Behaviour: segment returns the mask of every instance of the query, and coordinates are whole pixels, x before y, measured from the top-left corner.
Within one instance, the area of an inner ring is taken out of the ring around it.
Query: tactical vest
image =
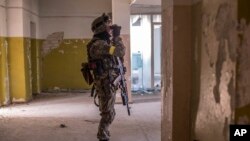
[[[90,70],[93,70],[94,77],[100,76],[106,72],[111,69],[116,69],[117,67],[114,57],[115,56],[107,55],[104,56],[100,59],[93,59],[90,55],[90,48],[91,48],[93,43],[98,40],[101,40],[97,38],[95,38],[93,39],[88,43],[87,47],[88,63]]]

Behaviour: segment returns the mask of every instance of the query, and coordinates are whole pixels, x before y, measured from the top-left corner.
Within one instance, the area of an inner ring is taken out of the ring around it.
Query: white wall
[[[50,34],[54,32],[58,32],[60,31],[64,32],[64,38],[70,39],[81,38],[91,38],[93,34],[91,30],[91,24],[93,20],[97,17],[102,15],[103,12],[108,13],[112,11],[111,6],[112,8],[111,1],[112,0],[90,0],[92,1],[86,0],[41,0],[39,1],[40,11],[39,9],[40,17],[40,32],[41,30],[40,38],[45,38]]]
[[[8,7],[7,10],[7,32],[9,37],[23,37],[24,32],[23,31],[23,11],[22,9],[17,7],[13,8]]]
[[[34,14],[37,15],[39,14],[39,6],[38,1],[40,0],[23,0],[23,8],[29,11],[29,12]]]
[[[6,22],[6,7],[5,9],[6,4],[5,0],[0,0],[0,36],[7,36],[7,32],[6,27],[7,29]]]
[[[161,5],[161,1],[163,0],[137,0],[132,4],[136,4],[149,5]],[[191,2],[201,1],[199,0],[172,0],[174,1],[174,5],[190,5],[193,3]]]
[[[137,4],[150,5],[161,5],[161,0],[137,0],[132,4]],[[187,0],[185,0],[185,1],[186,1]]]
[[[122,26],[121,34],[129,34],[130,26],[130,5],[128,0],[112,0],[112,19],[114,24],[118,24],[118,25]]]
[[[24,11],[23,9],[23,17],[24,21],[23,19],[24,25],[24,37],[31,37],[31,31],[30,32],[31,27],[31,23],[32,21],[35,25],[36,33],[35,37],[32,37],[33,38],[38,38],[39,36],[39,13],[38,0],[24,0],[23,7]]]
[[[39,19],[38,14],[39,16],[38,4],[38,0],[7,0],[7,7],[6,5],[7,13],[7,23],[8,27],[7,28],[8,36],[11,37],[30,37],[30,22],[34,22],[37,26],[36,25],[37,36],[39,32]]]

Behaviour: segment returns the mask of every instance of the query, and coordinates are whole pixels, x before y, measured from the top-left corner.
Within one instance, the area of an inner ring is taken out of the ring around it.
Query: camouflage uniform
[[[115,95],[118,88],[118,86],[114,86],[112,83],[114,80],[118,75],[115,68],[117,66],[114,62],[114,57],[120,57],[124,56],[125,52],[125,50],[124,46],[120,37],[116,38],[116,43],[115,47],[110,44],[112,43],[101,38],[94,36],[92,40],[88,43],[87,47],[88,51],[88,56],[89,62],[93,62],[96,64],[97,68],[93,70],[94,78],[94,83],[97,95],[98,95],[99,101],[99,107],[101,118],[99,125],[97,136],[100,140],[109,140],[110,136],[109,130],[109,126],[112,122],[114,119],[115,115],[115,111],[114,107],[115,101],[116,96]],[[94,30],[94,34],[97,35],[103,32],[99,32],[103,30],[98,29]]]

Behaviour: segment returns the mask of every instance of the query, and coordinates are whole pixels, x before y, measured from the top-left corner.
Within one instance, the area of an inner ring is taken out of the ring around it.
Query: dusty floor
[[[0,141],[97,141],[96,134],[98,123],[100,118],[98,108],[93,105],[93,98],[90,97],[88,93],[60,93],[58,94],[54,93],[52,94],[45,94],[38,96],[31,102],[27,104],[19,104],[3,108],[0,109]],[[134,96],[134,104],[131,104],[131,116],[127,115],[126,107],[116,103],[116,111],[117,115],[110,129],[111,133],[111,141],[160,141],[160,125],[161,121],[160,110],[160,99],[159,95],[143,96],[137,95],[139,96]],[[65,124],[65,128],[60,127],[61,124]]]

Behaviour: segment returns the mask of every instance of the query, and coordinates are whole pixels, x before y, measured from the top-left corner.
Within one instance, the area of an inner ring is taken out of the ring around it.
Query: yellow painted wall
[[[10,94],[12,102],[24,102],[30,100],[32,96],[31,93],[30,79],[29,72],[29,68],[28,64],[29,64],[28,60],[29,56],[28,54],[29,48],[28,49],[29,44],[29,40],[21,37],[9,37],[7,38],[8,42],[9,54],[8,53],[9,63],[10,85]]]
[[[40,74],[40,69],[41,69],[40,65],[41,55],[40,57],[41,51],[41,46],[42,40],[36,39],[31,39],[31,62],[32,78],[32,93],[39,94],[37,93],[41,93],[41,89]]]
[[[2,43],[3,45],[3,39],[4,38],[0,37],[0,105],[2,105],[4,96],[3,89],[3,82],[4,84],[2,72],[3,72],[3,60],[2,62],[3,58],[2,56],[3,48],[2,50],[3,46]]]
[[[42,60],[42,74],[41,78],[42,84],[42,89],[43,91],[54,90],[64,90],[73,90],[86,89],[90,89],[90,87],[84,80],[80,71],[82,62],[87,62],[87,53],[86,45],[89,41],[89,39],[65,39],[58,48],[56,48],[50,51]]]
[[[3,56],[3,49],[4,51],[3,47],[4,39],[3,37],[0,37],[0,105],[2,105],[4,100],[4,96],[5,94],[3,89],[4,87],[4,77],[3,73],[4,69],[4,65],[3,62],[4,64],[3,59],[4,59]]]
[[[18,37],[8,37],[6,39],[8,43],[8,63],[7,60],[7,53],[3,54],[2,50],[4,49],[2,46],[4,38],[0,38],[1,49],[0,62],[1,69],[0,70],[0,79],[1,83],[0,88],[1,93],[0,96],[0,105],[2,104],[8,95],[5,91],[6,91],[7,87],[4,82],[7,75],[6,73],[7,68],[3,66],[9,65],[9,84],[10,96],[11,102],[24,102],[29,101],[32,97],[32,93],[39,93],[43,90],[44,91],[58,89],[65,90],[71,90],[90,89],[90,87],[84,80],[80,71],[81,67],[81,63],[87,61],[87,53],[86,45],[89,41],[89,39],[84,40],[80,39],[68,39],[63,41],[61,45],[57,48],[50,51],[46,56],[42,57],[41,55],[42,40],[33,39]]]
[[[0,37],[0,105],[3,105],[9,103],[9,85],[8,87],[9,83],[8,83],[9,81],[8,76],[7,59],[7,45],[6,38],[4,37]]]

